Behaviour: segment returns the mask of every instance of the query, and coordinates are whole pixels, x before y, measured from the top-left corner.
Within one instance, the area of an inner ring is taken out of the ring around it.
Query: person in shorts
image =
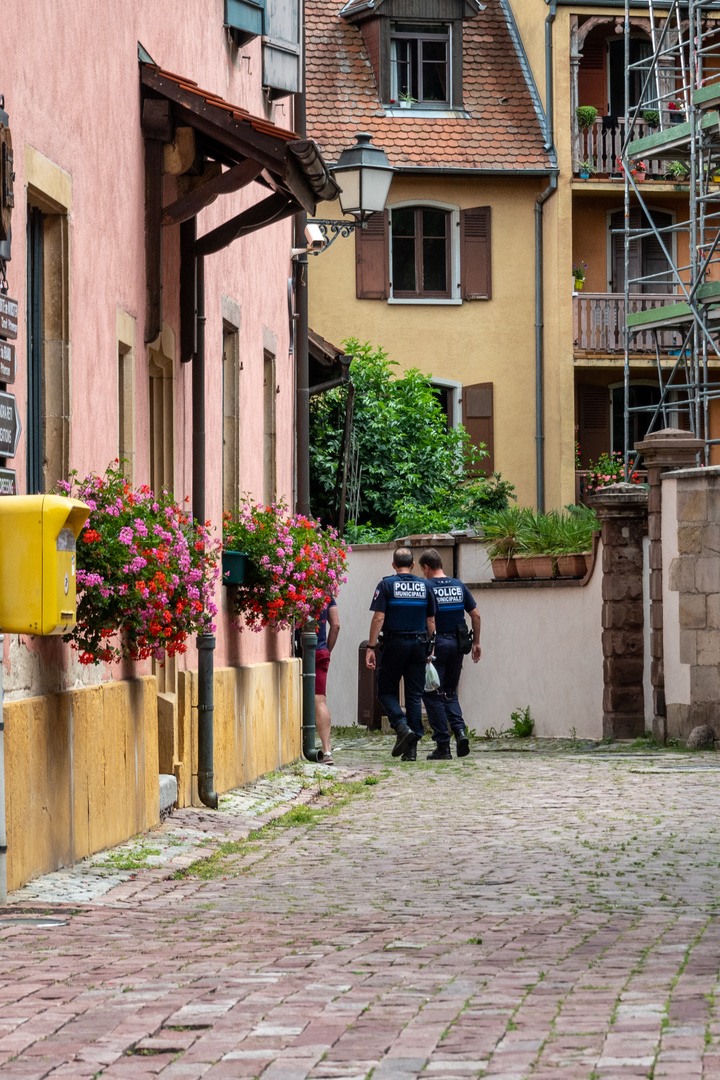
[[[331,717],[326,698],[326,686],[331,654],[340,630],[340,621],[335,599],[331,599],[329,605],[324,608],[318,619],[317,634],[315,689],[315,715],[316,729],[321,741],[323,756],[323,764],[333,764],[331,744]]]

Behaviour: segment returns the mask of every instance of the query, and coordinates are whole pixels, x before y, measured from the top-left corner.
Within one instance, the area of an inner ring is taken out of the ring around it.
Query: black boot
[[[469,755],[470,749],[469,740],[467,734],[467,729],[464,727],[455,733],[457,758],[463,757]]]
[[[415,762],[417,759],[417,740],[413,745],[408,747],[402,755],[401,757],[401,761]]]
[[[395,730],[396,737],[396,741],[391,753],[393,757],[398,757],[411,747],[415,742],[417,737],[411,730],[406,722],[401,721]]]
[[[452,756],[449,743],[440,745],[438,744],[433,752],[427,755],[427,760],[451,760]]]

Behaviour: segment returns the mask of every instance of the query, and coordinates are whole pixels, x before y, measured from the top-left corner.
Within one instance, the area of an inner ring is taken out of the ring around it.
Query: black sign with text
[[[4,294],[0,293],[0,336],[13,339],[17,339],[18,325],[18,302]]]
[[[21,425],[15,397],[10,393],[0,392],[0,457],[14,457],[15,455],[21,431]]]
[[[9,342],[0,339],[0,383],[11,384],[15,382],[16,372],[16,359],[15,346]]]
[[[18,495],[17,487],[16,474],[14,470],[4,468],[0,468],[0,496],[11,495],[9,496]]]

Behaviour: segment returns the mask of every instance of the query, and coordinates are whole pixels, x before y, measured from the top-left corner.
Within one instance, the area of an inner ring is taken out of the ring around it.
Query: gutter
[[[519,178],[527,177],[550,176],[554,170],[554,165],[542,168],[517,169],[505,168],[474,168],[433,166],[427,167],[394,165],[394,174],[421,175],[454,175],[466,177],[471,176],[514,176]],[[545,128],[545,123],[543,119],[543,131]]]

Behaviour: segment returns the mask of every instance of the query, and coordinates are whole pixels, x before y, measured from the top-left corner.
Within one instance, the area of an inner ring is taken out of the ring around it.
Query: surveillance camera
[[[327,244],[327,239],[323,234],[321,228],[317,225],[310,223],[305,227],[305,234],[309,251],[320,251],[324,249]]]

